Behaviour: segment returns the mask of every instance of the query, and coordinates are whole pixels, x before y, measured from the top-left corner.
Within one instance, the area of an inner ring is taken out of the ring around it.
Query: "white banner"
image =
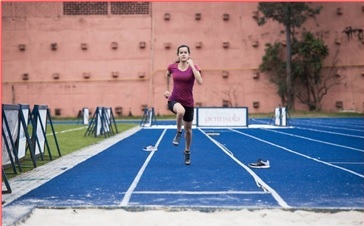
[[[96,117],[96,136],[99,136],[101,133],[101,127],[102,123],[101,125],[102,121],[101,119],[102,111],[102,107],[97,107],[96,112],[97,110]]]
[[[25,157],[26,147],[27,141],[25,133],[23,126],[20,126],[19,129],[20,129],[19,134],[18,152],[18,158],[20,159],[24,157]],[[25,126],[27,129],[28,125],[29,109],[29,106],[25,106],[20,108],[24,117],[25,122]],[[20,121],[19,123],[21,123]]]
[[[40,145],[40,150],[37,144],[35,146],[35,154],[44,153],[45,141],[46,125],[47,121],[47,106],[39,106],[39,114],[36,120],[36,132],[38,140]],[[45,133],[43,133],[41,124],[42,125],[43,125],[44,130]]]
[[[89,123],[89,109],[87,108],[83,108],[83,114],[82,112],[83,119],[83,123],[84,125],[88,125]]]
[[[197,126],[202,127],[248,127],[248,108],[244,107],[237,107],[235,108],[197,108]]]
[[[14,143],[18,139],[19,119],[19,107],[16,105],[3,105],[2,104],[5,115],[6,116],[2,118],[2,125],[5,133],[3,134],[2,135],[2,165],[6,165],[11,163],[9,154],[5,143],[5,138],[7,140],[11,155],[13,160],[14,160],[15,157],[13,153],[14,152],[10,137],[11,137]],[[10,131],[7,131],[7,128],[5,122],[6,118]]]
[[[106,132],[110,132],[109,124],[110,126],[111,124],[110,118],[111,116],[111,108],[107,108],[106,107],[102,108],[103,110],[103,130],[104,134]]]

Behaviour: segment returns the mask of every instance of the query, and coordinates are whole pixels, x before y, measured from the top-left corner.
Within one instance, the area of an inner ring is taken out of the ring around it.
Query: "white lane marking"
[[[151,151],[138,173],[131,185],[125,194],[125,195],[119,206],[127,206],[130,200],[131,196],[140,180],[146,168],[149,163],[155,152],[153,151],[152,153]],[[164,129],[155,146],[157,148],[163,137],[167,129]]]
[[[247,166],[234,157],[231,151],[227,151],[227,148],[223,146],[218,142],[214,139],[207,135],[206,134],[201,128],[198,128],[203,134],[215,144],[224,152],[238,164],[244,168],[254,179],[256,182],[258,187],[260,187],[266,192],[267,192],[271,193],[273,197],[278,203],[281,207],[286,208],[291,208],[280,196],[276,191],[267,184],[256,174]],[[234,131],[236,130],[231,130]]]
[[[339,125],[336,121],[335,123],[339,126],[329,126],[328,124],[324,124],[312,121],[313,120],[307,120],[305,121],[295,122],[295,125],[306,125],[308,124],[313,125],[316,127],[320,127],[329,129],[333,129],[344,130],[351,131],[362,132],[362,130],[363,126],[354,125],[350,125],[346,123],[345,124],[341,123]],[[348,126],[351,127],[357,128],[359,129],[348,128]]]
[[[335,164],[340,164],[355,165],[364,165],[364,162],[330,162],[328,163]]]
[[[297,127],[298,126],[294,127],[300,129],[304,130],[308,130],[318,132],[332,134],[343,136],[353,137],[358,138],[364,138],[364,136],[361,136],[349,134],[342,133],[329,131],[323,130],[313,129],[311,128]],[[362,130],[354,130],[357,131],[362,132]]]
[[[350,173],[360,177],[364,179],[364,175],[358,173],[336,165],[332,164],[328,162],[323,161],[316,158],[314,158],[292,150],[279,145],[273,143],[259,138],[242,132],[236,130],[232,130],[232,131],[236,131],[235,132],[249,137],[260,141],[271,145],[284,150],[291,153],[298,155],[311,160],[339,169]]]
[[[190,195],[218,195],[231,194],[236,195],[249,194],[270,194],[270,193],[262,191],[134,191],[133,194],[160,194],[177,195],[181,194]]]
[[[300,138],[316,142],[321,143],[327,144],[330,145],[339,147],[353,150],[361,152],[364,152],[364,150],[363,149],[359,149],[346,146],[342,145],[336,144],[329,142],[318,140],[311,138],[298,135],[286,133],[284,132],[273,130],[263,129],[267,131],[283,134],[286,135]]]
[[[64,133],[74,131],[84,129],[88,127],[86,126],[82,127],[80,127],[67,130],[59,131],[60,132],[55,132],[55,134],[62,133]],[[50,133],[46,134],[46,136],[54,135],[52,134],[54,133]]]

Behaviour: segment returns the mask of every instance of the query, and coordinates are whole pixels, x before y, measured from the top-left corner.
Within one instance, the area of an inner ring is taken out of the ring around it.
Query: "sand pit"
[[[123,209],[34,209],[29,218],[19,224],[23,226],[56,226],[60,225],[75,226],[83,225],[92,226],[109,225],[126,226],[165,226],[169,225],[174,226],[199,226],[203,225],[214,226],[236,225],[289,226],[314,225],[325,226],[343,226],[364,226],[364,212],[354,210],[332,211],[285,210],[279,209],[266,209],[250,210],[246,209],[240,210],[224,210],[208,211],[186,210],[180,211],[160,210],[130,211]]]

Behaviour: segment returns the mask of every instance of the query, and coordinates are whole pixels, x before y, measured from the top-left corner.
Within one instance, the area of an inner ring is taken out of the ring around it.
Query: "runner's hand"
[[[165,91],[164,95],[166,99],[168,99],[170,95],[170,92],[169,91]]]
[[[194,65],[193,62],[191,58],[190,58],[185,62],[190,66]]]

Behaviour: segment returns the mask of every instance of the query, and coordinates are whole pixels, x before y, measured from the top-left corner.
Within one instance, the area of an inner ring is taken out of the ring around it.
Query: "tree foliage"
[[[318,7],[314,8],[310,7],[310,3],[300,2],[262,2],[258,4],[258,13],[260,12],[264,16],[258,16],[254,18],[259,26],[263,25],[270,19],[284,25],[285,29],[286,39],[286,51],[285,80],[285,98],[288,109],[294,109],[294,94],[292,76],[292,67],[291,62],[292,56],[291,41],[294,35],[294,29],[299,27],[310,17],[314,17],[315,15],[320,13],[322,7]]]
[[[331,68],[324,73],[323,63],[325,58],[329,55],[329,49],[322,39],[317,38],[311,33],[307,32],[302,34],[302,41],[295,43],[294,48],[297,49],[297,55],[295,64],[297,69],[295,72],[297,79],[297,84],[295,84],[296,90],[296,96],[300,101],[308,106],[310,110],[321,111],[321,103],[323,98],[332,87],[342,84],[344,78],[337,78],[335,75],[336,58],[338,54],[337,50]]]
[[[292,46],[292,86],[295,91],[295,95],[299,100],[302,103],[306,104],[311,111],[321,111],[321,102],[323,98],[333,86],[342,84],[343,79],[335,77],[335,71],[336,57],[334,57],[333,64],[330,70],[323,72],[323,63],[329,54],[329,50],[322,39],[315,37],[311,32],[306,32],[302,34],[301,40],[294,39]],[[278,93],[284,104],[286,96],[285,69],[286,62],[283,57],[284,47],[279,43],[275,43],[273,44],[266,44],[265,54],[259,67],[262,72],[267,72],[270,76],[270,81],[276,84]],[[337,57],[338,52],[337,50],[336,55]]]
[[[301,2],[275,2],[277,3],[269,2],[262,2],[258,4],[258,10],[265,16],[256,18],[258,25],[264,25],[269,18],[283,25],[289,25],[291,29],[295,28],[295,27],[299,28],[302,24],[306,22],[307,18],[311,17],[317,14],[319,14],[322,7],[311,8],[309,3]]]
[[[262,59],[262,62],[259,67],[259,70],[263,72],[269,72],[270,77],[269,81],[275,84],[276,84],[277,89],[277,93],[281,99],[281,103],[285,103],[286,101],[286,95],[287,91],[286,84],[286,78],[285,73],[286,61],[283,60],[283,48],[281,44],[280,43],[276,43],[272,44],[268,43],[266,45],[265,54]]]

